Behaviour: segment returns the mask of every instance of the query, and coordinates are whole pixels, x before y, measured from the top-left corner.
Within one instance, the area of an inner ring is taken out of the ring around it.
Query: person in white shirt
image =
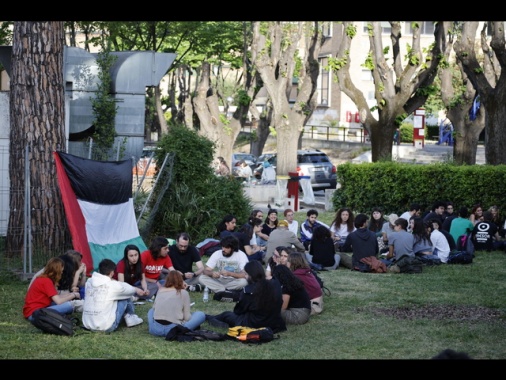
[[[244,267],[249,260],[245,252],[239,250],[239,241],[234,235],[228,235],[221,239],[221,245],[222,249],[213,253],[206,263],[205,268],[199,279],[201,285],[205,286],[211,291],[215,293],[236,290],[240,290],[248,284]]]
[[[450,249],[448,241],[444,235],[440,230],[442,227],[442,222],[438,219],[435,218],[428,221],[428,230],[430,233],[430,239],[433,246],[432,255],[439,257],[442,263],[447,263],[450,253]]]
[[[285,219],[288,223],[288,229],[293,232],[297,237],[298,235],[299,229],[299,225],[298,221],[294,220],[294,211],[291,209],[285,209],[284,213]]]
[[[409,223],[412,216],[420,216],[421,212],[421,206],[417,203],[412,203],[409,210],[400,215],[400,218],[402,218],[408,221],[408,226],[407,230],[408,232],[412,232],[412,230]]]
[[[143,320],[135,314],[134,306],[132,300],[132,296],[140,296],[144,295],[144,290],[133,286],[125,282],[121,282],[113,279],[116,264],[111,259],[103,259],[99,264],[98,272],[94,272],[91,278],[86,282],[85,289],[85,299],[84,299],[82,320],[84,327],[90,330],[95,331],[111,332],[117,329],[122,319],[124,319],[127,327],[132,327],[143,323]]]
[[[331,225],[330,230],[333,238],[335,242],[339,248],[343,246],[345,242],[348,235],[352,232],[356,230],[354,223],[354,215],[351,209],[345,207],[338,210],[334,219]]]
[[[241,160],[240,165],[240,167],[238,171],[238,176],[241,177],[245,178],[245,182],[248,184],[249,184],[253,175],[253,173],[251,167],[243,160]]]

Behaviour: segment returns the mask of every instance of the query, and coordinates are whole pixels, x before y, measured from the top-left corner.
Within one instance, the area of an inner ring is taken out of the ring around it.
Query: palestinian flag
[[[132,194],[133,177],[131,160],[119,161],[96,161],[61,152],[54,152],[59,186],[69,228],[73,242],[73,247],[83,255],[83,262],[87,265],[88,275],[94,270],[98,270],[98,265],[102,259],[108,258],[116,263],[123,257],[124,247],[128,244],[133,244],[138,246],[141,252],[147,248],[139,233],[134,210]]]

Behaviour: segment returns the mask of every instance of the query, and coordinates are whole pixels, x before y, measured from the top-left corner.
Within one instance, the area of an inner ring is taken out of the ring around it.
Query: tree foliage
[[[162,163],[166,153],[175,153],[175,158],[172,170],[172,179],[169,189],[164,195],[157,213],[154,217],[153,228],[150,235],[173,236],[184,231],[189,233],[194,244],[206,238],[215,237],[216,225],[225,214],[234,214],[239,223],[245,223],[253,207],[249,199],[245,197],[241,183],[232,176],[228,177],[219,177],[215,175],[211,165],[213,160],[214,144],[208,139],[181,125],[174,125],[169,131],[167,135],[163,136],[158,145],[159,149],[156,154],[156,159],[158,166]],[[158,195],[155,188],[153,202],[157,200]],[[164,173],[158,180],[163,182],[166,178]]]
[[[361,122],[370,134],[373,162],[392,159],[391,138],[395,129],[403,119],[425,103],[426,99],[435,89],[432,85],[442,56],[441,51],[446,33],[449,26],[447,22],[436,22],[434,34],[435,40],[429,51],[423,51],[420,42],[420,26],[422,22],[412,22],[413,35],[411,44],[406,46],[406,55],[402,55],[400,46],[401,32],[401,23],[397,21],[390,21],[391,31],[390,39],[392,44],[385,46],[382,36],[382,25],[378,20],[368,23],[370,48],[368,54],[364,59],[364,66],[370,69],[374,80],[376,105],[371,109],[364,94],[354,83],[350,74],[352,41],[356,33],[356,27],[353,21],[347,21],[342,23],[340,34],[341,42],[333,59],[329,60],[329,66],[333,71],[341,89],[356,105],[359,111]],[[378,110],[378,119],[373,114],[374,110]]]
[[[115,119],[117,111],[117,106],[114,98],[111,92],[111,88],[112,80],[110,70],[117,58],[111,54],[107,50],[103,50],[97,54],[98,74],[99,80],[95,97],[91,98],[92,109],[95,118],[93,124],[94,130],[93,137],[96,148],[97,156],[98,160],[107,160],[109,151],[113,147],[115,139],[117,135],[115,127]]]

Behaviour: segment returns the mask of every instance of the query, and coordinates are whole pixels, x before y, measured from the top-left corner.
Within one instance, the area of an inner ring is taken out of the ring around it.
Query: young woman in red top
[[[49,259],[42,274],[36,278],[28,290],[25,298],[25,302],[23,308],[23,316],[31,322],[33,321],[32,313],[40,308],[51,308],[61,314],[72,314],[74,311],[74,305],[72,301],[80,298],[79,292],[70,292],[62,295],[58,294],[57,286],[62,277],[64,268],[64,263],[62,259],[58,257]]]

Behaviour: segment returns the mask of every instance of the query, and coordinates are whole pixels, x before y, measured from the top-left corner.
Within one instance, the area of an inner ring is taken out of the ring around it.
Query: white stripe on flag
[[[129,198],[128,202],[116,205],[104,205],[78,200],[83,215],[85,220],[87,238],[89,243],[93,243],[104,246],[110,244],[115,244],[129,240],[140,235],[135,217],[133,203],[133,199]]]

